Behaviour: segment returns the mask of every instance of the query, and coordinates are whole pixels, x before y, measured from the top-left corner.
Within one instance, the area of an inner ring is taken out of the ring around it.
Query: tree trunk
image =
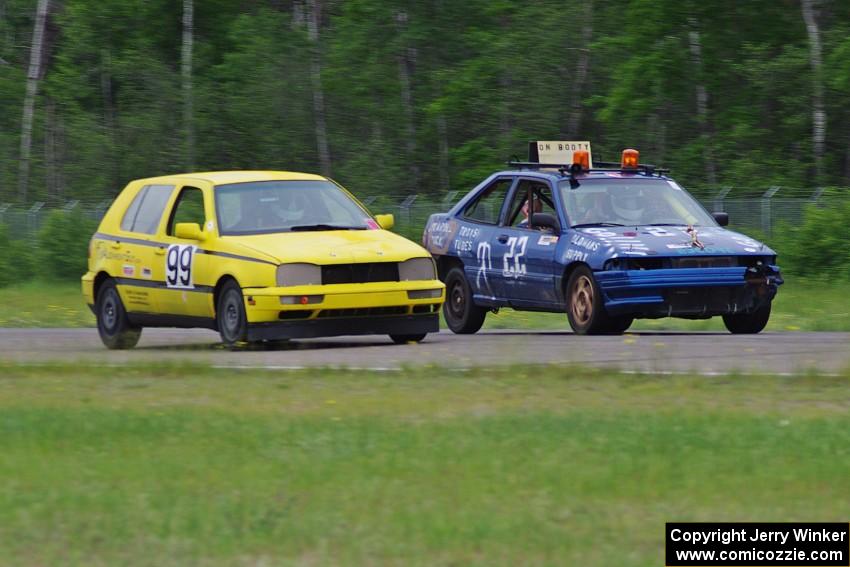
[[[438,136],[439,154],[439,171],[440,187],[442,191],[448,191],[450,187],[449,160],[449,148],[446,118],[441,112],[436,119]]]
[[[32,142],[32,130],[35,100],[42,71],[44,40],[44,34],[49,6],[49,0],[39,0],[37,7],[36,17],[33,29],[33,38],[30,53],[30,59],[22,118],[19,175],[18,183],[19,187],[19,197],[22,202],[26,202],[28,196],[30,165],[30,158]]]
[[[184,163],[187,171],[194,171],[194,156],[195,150],[193,112],[193,94],[192,67],[194,15],[193,0],[183,0],[183,29],[181,63],[181,70],[183,101],[183,122],[185,133]]]
[[[112,86],[111,67],[111,55],[108,49],[101,50],[101,93],[103,101],[104,111],[104,119],[110,144],[110,156],[112,175],[112,186],[118,188],[121,184],[121,157],[119,153],[120,144],[119,144],[116,112]]]
[[[582,101],[583,90],[587,75],[590,57],[590,46],[593,34],[593,0],[588,0],[584,3],[583,10],[582,45],[579,51],[578,60],[572,83],[572,89],[570,107],[567,123],[567,139],[575,139],[579,134],[578,130],[581,124],[583,106]]]
[[[416,140],[416,126],[412,98],[411,73],[415,63],[416,55],[416,49],[405,45],[397,56],[401,94],[402,107],[405,121],[406,149],[406,160],[409,165],[410,177],[410,189],[414,192],[418,192],[420,173]],[[400,9],[395,15],[398,33],[403,37],[407,27],[408,19],[408,13]]]
[[[308,38],[312,45],[311,54],[311,80],[313,95],[314,116],[317,146],[322,174],[326,176],[331,176],[331,159],[328,145],[324,95],[321,77],[322,67],[320,37],[320,27],[322,4],[322,0],[309,0],[309,14],[307,19],[308,29]]]
[[[810,48],[809,53],[810,65],[812,69],[812,102],[813,124],[813,144],[816,178],[819,183],[823,181],[823,163],[827,118],[824,103],[824,91],[821,73],[822,51],[819,28],[814,11],[812,0],[801,0],[801,8],[808,35]]]
[[[710,118],[708,112],[708,94],[703,79],[703,63],[700,33],[696,19],[689,18],[691,28],[689,36],[691,59],[696,77],[696,97],[697,117],[700,133],[700,137],[703,143],[706,177],[707,182],[712,186],[717,184],[717,174],[713,148],[713,138]]]
[[[56,169],[56,130],[55,123],[56,119],[55,102],[52,98],[48,97],[45,103],[44,138],[44,158],[46,187],[48,198],[52,201],[59,202],[56,180],[57,178]]]

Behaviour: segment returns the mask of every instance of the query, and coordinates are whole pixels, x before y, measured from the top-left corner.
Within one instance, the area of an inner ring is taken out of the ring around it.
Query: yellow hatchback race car
[[[438,312],[444,298],[444,284],[438,280],[433,259],[422,247],[388,230],[394,224],[392,215],[371,216],[351,194],[330,179],[313,174],[267,171],[234,171],[174,175],[131,181],[108,210],[89,246],[88,271],[82,278],[82,292],[96,316],[102,342],[111,349],[132,348],[138,342],[142,327],[198,327],[218,330],[225,345],[256,341],[357,334],[387,334],[396,342],[419,341],[438,328]]]

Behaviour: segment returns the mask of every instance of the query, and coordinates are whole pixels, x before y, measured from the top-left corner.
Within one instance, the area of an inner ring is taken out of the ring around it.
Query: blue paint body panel
[[[609,314],[645,318],[672,316],[702,318],[718,315],[752,312],[772,300],[783,281],[774,251],[761,242],[713,223],[697,227],[699,246],[686,226],[592,226],[572,228],[563,199],[559,186],[570,178],[556,172],[516,170],[495,173],[483,181],[448,212],[431,216],[423,234],[423,244],[433,254],[443,274],[448,266],[462,264],[476,305],[493,308],[508,307],[524,310],[563,312],[567,306],[565,284],[575,266],[584,265],[592,271]],[[506,225],[507,209],[520,178],[549,184],[561,229],[553,233]],[[467,219],[463,211],[499,179],[515,179],[497,222],[488,224]],[[634,185],[646,179],[656,182],[661,179],[682,192],[676,183],[664,176],[624,175],[593,172],[578,178],[579,182],[603,181],[608,184],[627,183]]]

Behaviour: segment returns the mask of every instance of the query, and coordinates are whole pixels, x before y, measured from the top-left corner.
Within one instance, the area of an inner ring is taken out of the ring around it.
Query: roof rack
[[[534,162],[510,161],[506,163],[510,167],[525,169],[556,169],[564,176],[568,175],[573,176],[577,174],[595,172],[607,172],[630,173],[640,174],[648,176],[656,175],[660,176],[669,172],[669,169],[659,168],[651,164],[639,164],[636,169],[624,169],[618,163],[608,162],[597,162],[598,167],[593,167],[589,169],[584,169],[576,164],[567,165],[561,164],[549,164]]]

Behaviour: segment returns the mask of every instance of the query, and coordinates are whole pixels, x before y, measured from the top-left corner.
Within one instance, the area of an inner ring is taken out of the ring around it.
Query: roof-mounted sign
[[[545,164],[555,164],[567,166],[574,162],[573,153],[578,150],[583,150],[588,152],[589,160],[589,167],[592,168],[592,161],[591,146],[589,141],[531,141],[529,144],[529,161]]]

